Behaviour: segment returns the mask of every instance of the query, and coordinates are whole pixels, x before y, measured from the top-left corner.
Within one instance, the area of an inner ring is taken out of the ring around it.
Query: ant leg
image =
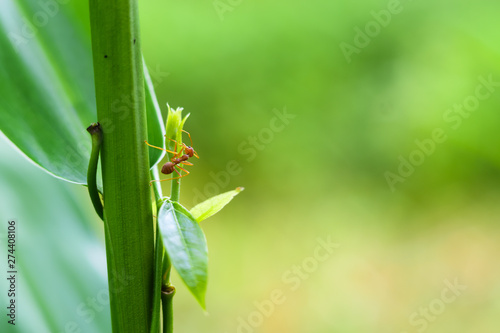
[[[182,174],[180,173],[174,168],[174,170],[178,175],[179,173],[179,177],[173,178],[178,180],[176,181],[179,182],[179,179],[184,177],[188,175],[190,172],[186,170],[178,165],[175,166],[178,168],[186,172],[184,175],[180,175]]]
[[[188,165],[188,166],[192,166],[194,165],[190,162],[184,161],[185,162],[181,162],[181,164]]]
[[[166,149],[164,149],[160,147],[159,147],[149,144],[146,140],[144,141],[148,146],[158,149],[171,153],[173,153],[173,152]]]
[[[168,140],[173,141],[175,144],[175,148],[178,148],[177,147],[177,143],[178,145],[177,141],[171,138],[168,138]],[[177,149],[173,149],[175,150]]]
[[[171,178],[160,180],[152,180],[150,183],[150,187],[152,184],[152,183],[156,181],[159,182],[167,181],[172,180],[177,180],[186,176],[191,173],[189,171],[183,168],[178,165],[175,166],[185,172],[187,173],[183,175],[181,175],[174,167],[174,171],[180,176]]]
[[[185,133],[189,136],[189,137],[191,144],[191,148],[193,145],[193,143],[190,133],[184,130],[181,131]]]
[[[169,140],[174,142],[175,143],[174,150],[175,154],[174,152],[174,158],[177,158],[181,156],[182,155],[183,147],[178,153],[177,150],[178,142],[176,140],[169,138],[168,138]]]
[[[188,135],[188,136],[190,140],[191,144],[191,148],[193,147],[193,143],[190,133],[184,130],[181,131],[185,133]],[[193,148],[193,153],[196,158],[200,158],[199,157],[195,151],[194,150]]]
[[[152,180],[150,183],[150,187],[152,184],[152,183],[156,181],[159,182],[167,181],[172,180],[179,179],[188,175],[187,174],[177,177],[165,179],[159,180]]]
[[[183,177],[188,175],[189,173],[190,175],[190,172],[183,168],[178,165],[176,165],[177,167],[178,168],[183,171],[187,173],[181,177]],[[176,169],[175,171],[177,171]]]
[[[175,169],[173,170],[180,176],[171,178],[160,180],[152,180],[150,183],[151,186],[152,184],[152,183],[156,181],[161,182],[166,181],[179,179],[184,177],[188,175],[189,173],[190,172],[182,168],[177,165],[178,168],[186,172],[186,174],[182,175]]]
[[[167,181],[180,178],[181,177],[177,177],[173,178],[158,180],[153,180],[150,182],[150,186],[151,186],[153,182],[160,182]]]

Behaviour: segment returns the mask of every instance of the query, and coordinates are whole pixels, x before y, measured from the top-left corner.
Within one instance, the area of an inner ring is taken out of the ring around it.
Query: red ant
[[[186,161],[191,157],[195,156],[196,158],[200,158],[195,151],[191,146],[188,146],[183,142],[181,148],[178,153],[177,150],[178,141],[168,138],[175,143],[174,151],[167,150],[150,144],[146,141],[145,142],[148,146],[165,151],[169,153],[174,154],[170,161],[165,163],[162,167],[161,172],[164,174],[172,174],[174,171],[180,176],[167,179],[159,180],[153,180],[150,182],[159,181],[165,181],[177,179],[187,176],[190,172],[178,165],[180,164],[192,166],[193,164]],[[185,172],[186,174],[182,175],[174,168],[176,167]],[[192,145],[194,145],[190,135],[187,131],[181,130],[188,135],[190,140]]]

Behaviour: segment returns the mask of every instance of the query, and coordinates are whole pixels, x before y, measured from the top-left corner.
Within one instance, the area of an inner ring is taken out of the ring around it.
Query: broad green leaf
[[[190,210],[191,213],[195,218],[198,223],[212,216],[218,212],[232,200],[239,193],[245,189],[243,187],[239,187],[234,190],[229,191],[213,197],[197,205]]]
[[[16,218],[16,230],[17,238],[15,252],[18,275],[17,284],[17,295],[18,314],[15,327],[6,323],[6,312],[2,311],[1,332],[35,332],[39,333],[58,332],[111,332],[108,284],[106,274],[106,257],[102,232],[102,223],[92,211],[88,200],[84,200],[87,194],[85,189],[63,182],[56,181],[46,173],[30,164],[7,143],[7,139],[0,133],[0,189],[0,218],[2,226],[0,230],[0,257],[7,259],[7,224],[7,220]],[[0,303],[5,305],[9,302],[7,292],[1,292]],[[0,289],[4,291],[8,290],[5,274],[0,281]],[[123,281],[129,281],[126,272],[118,272]]]
[[[173,265],[187,286],[203,308],[205,309],[205,296],[207,284],[208,253],[205,235],[192,215],[182,206],[176,202],[166,200],[160,208],[158,215],[158,221],[160,230],[167,253]]]
[[[165,148],[165,126],[162,119],[161,110],[156,97],[152,80],[147,69],[145,62],[143,60],[144,68],[144,74],[146,98],[147,119],[148,135],[148,142],[153,145],[163,148]],[[149,149],[149,154],[150,166],[153,167],[164,157],[165,151],[157,149]]]
[[[86,129],[91,123],[97,121],[90,37],[88,30],[81,22],[89,22],[88,11],[79,18],[74,16],[76,4],[71,2],[63,5],[53,1],[54,7],[47,7],[44,11],[55,11],[53,16],[41,11],[39,0],[0,1],[0,130],[33,162],[55,176],[75,183],[86,184],[86,172],[90,154],[91,141]],[[148,140],[151,144],[164,147],[163,124],[150,79],[146,85],[146,98],[148,114]],[[163,157],[163,151],[150,149],[150,165],[154,165]],[[45,13],[47,19],[42,26],[30,23],[35,13]],[[127,96],[111,105],[118,113],[124,104],[130,102]],[[144,65],[144,70],[148,78],[147,70]]]

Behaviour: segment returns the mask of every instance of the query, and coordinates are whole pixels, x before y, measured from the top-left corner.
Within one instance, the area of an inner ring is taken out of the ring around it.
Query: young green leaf
[[[218,212],[232,200],[239,193],[245,189],[243,187],[239,187],[234,190],[226,192],[208,199],[192,208],[190,212],[195,218],[198,223],[212,216]]]
[[[183,108],[179,107],[175,109],[172,109],[167,103],[168,110],[166,124],[166,138],[169,139],[177,140],[178,138],[178,132],[182,129],[181,127],[181,123],[183,123],[182,114]]]
[[[190,114],[187,114],[183,119],[182,115],[183,107],[178,107],[175,109],[173,109],[167,104],[168,109],[166,125],[166,140],[168,141],[167,145],[170,150],[174,150],[176,145],[175,144],[176,141],[177,145],[177,149],[180,149],[182,144],[182,139],[183,127],[186,121]]]
[[[163,238],[163,242],[169,257],[173,265],[189,289],[195,297],[204,310],[205,308],[205,296],[207,284],[208,253],[205,235],[192,215],[182,206],[176,202],[166,200],[160,208],[158,215],[158,224]]]

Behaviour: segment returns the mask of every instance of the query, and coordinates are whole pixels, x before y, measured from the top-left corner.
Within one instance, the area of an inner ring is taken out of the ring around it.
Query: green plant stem
[[[157,223],[156,230],[156,235],[155,262],[155,266],[153,300],[153,306],[151,323],[151,333],[158,333],[160,325],[160,307],[162,284],[162,270],[163,266],[162,263],[164,259],[164,254],[165,250],[163,244],[162,237]]]
[[[103,182],[105,230],[112,327],[113,332],[125,333],[150,332],[153,298],[154,244],[154,227],[152,213],[151,188],[149,184],[149,159],[147,146],[143,144],[147,137],[144,82],[139,29],[137,0],[90,0],[90,18],[98,120],[102,127],[103,137],[101,155]]]
[[[163,333],[173,333],[173,298],[175,294],[175,288],[172,286],[167,286],[162,289],[161,297],[162,301],[163,315]]]
[[[156,227],[156,238],[155,261],[155,266],[153,310],[151,333],[158,333],[160,325],[160,301],[162,305],[163,332],[173,333],[173,294],[169,295],[164,295],[163,290],[167,290],[169,288],[173,288],[170,284],[170,278],[171,264],[164,247],[162,238],[157,222]],[[161,187],[159,182],[153,182],[153,189],[156,203],[157,215],[163,201],[163,197]],[[159,175],[158,170],[156,167],[151,170],[151,178],[154,180],[159,180]]]
[[[170,276],[172,265],[169,258],[168,253],[165,252],[164,255],[162,271],[162,291],[161,295],[162,303],[163,325],[163,333],[173,333],[173,298],[175,294],[175,289],[170,283]],[[179,201],[180,191],[180,180],[171,180],[171,193],[170,200],[175,201]],[[174,146],[170,143],[171,144],[167,144],[170,150],[174,150]],[[171,157],[168,152],[167,157],[170,161]]]
[[[167,253],[165,253],[164,256],[162,272],[162,286],[165,287],[170,286],[170,279],[171,267],[172,267],[170,259]]]
[[[159,230],[158,221],[156,227],[155,254],[154,288],[153,297],[153,308],[151,326],[151,333],[159,333],[160,329],[160,316],[161,300],[162,278],[164,254],[165,251],[161,234]],[[153,182],[153,188],[156,205],[156,213],[158,217],[158,211],[161,206],[163,196],[160,184],[159,182]],[[151,169],[151,180],[159,180],[158,168],[156,166]]]
[[[92,123],[86,130],[91,134],[92,146],[91,154],[87,174],[87,182],[89,194],[93,205],[96,212],[101,219],[104,220],[103,211],[103,206],[99,194],[96,177],[100,150],[102,141],[102,131],[99,123]]]
[[[180,184],[181,180],[180,179],[176,179],[171,181],[171,191],[170,200],[178,202],[180,198]],[[175,147],[175,144],[170,141],[169,140],[168,146],[167,144],[169,150],[174,151]],[[171,160],[171,156],[172,157],[170,153],[166,153],[169,160]],[[180,142],[179,145],[181,144]]]
[[[170,199],[173,201],[178,202],[180,197],[180,179],[174,179],[176,180],[172,180],[171,189],[171,195]]]
[[[159,181],[155,181],[153,182],[152,183],[155,200],[157,206],[157,210],[158,210],[160,201],[163,197],[161,186]],[[159,174],[157,166],[156,166],[151,169],[151,180],[159,180]]]

